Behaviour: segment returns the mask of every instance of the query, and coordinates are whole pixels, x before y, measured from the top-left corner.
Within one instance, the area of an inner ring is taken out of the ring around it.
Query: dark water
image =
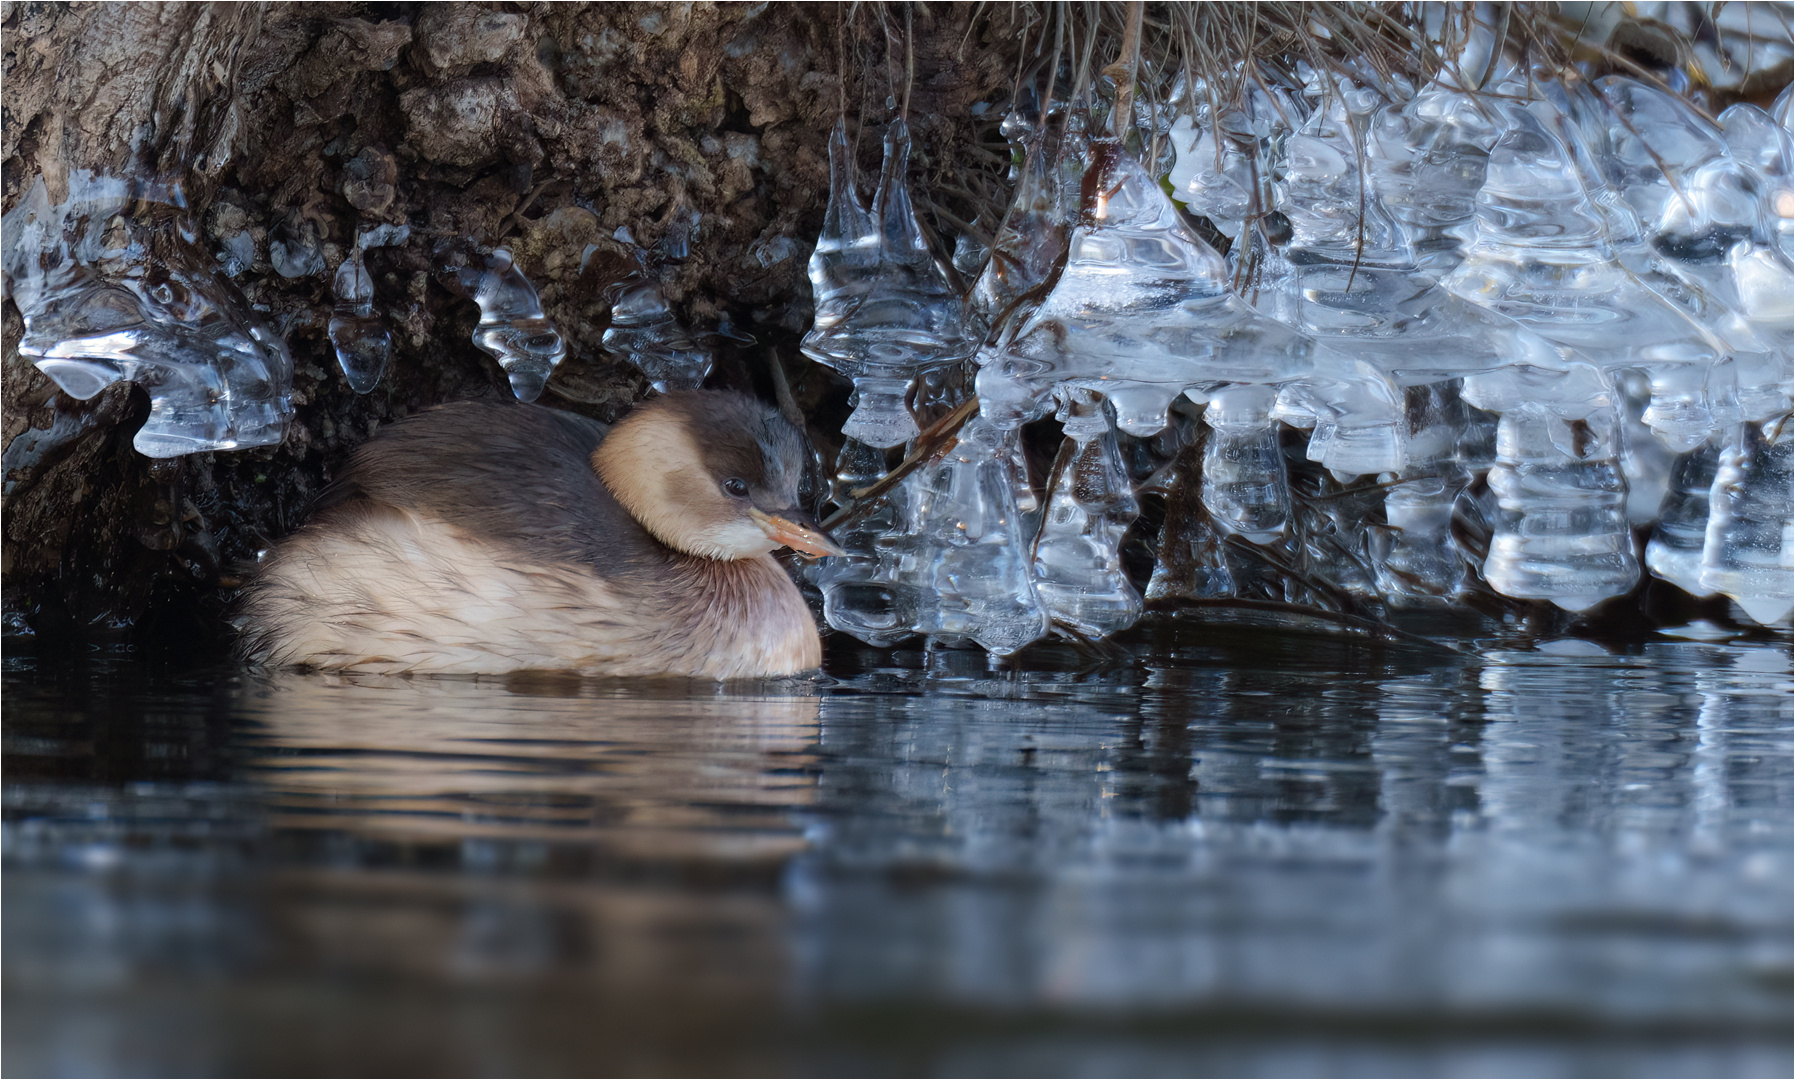
[[[836,654],[827,680],[750,687],[248,675],[225,666],[184,672],[133,655],[8,652],[5,687],[4,1070],[9,1074],[365,1074],[840,1073],[1094,1075],[1783,1075],[1791,1072],[1791,665],[1788,641],[1656,642],[1625,647],[1498,638],[1458,641],[1459,653],[1213,627],[1142,636],[1135,664],[1068,674],[1069,653],[998,671],[974,653]]]

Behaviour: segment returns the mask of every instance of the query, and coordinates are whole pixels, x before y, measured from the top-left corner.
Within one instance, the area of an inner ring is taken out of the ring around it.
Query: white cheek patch
[[[762,529],[751,521],[743,520],[713,526],[693,536],[692,551],[717,559],[743,559],[771,552],[777,545]]]

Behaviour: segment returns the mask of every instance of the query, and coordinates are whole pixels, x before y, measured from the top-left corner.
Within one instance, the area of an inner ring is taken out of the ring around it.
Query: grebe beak
[[[825,533],[812,514],[795,507],[769,513],[750,507],[748,511],[749,516],[771,539],[808,557],[841,556],[848,554]]]

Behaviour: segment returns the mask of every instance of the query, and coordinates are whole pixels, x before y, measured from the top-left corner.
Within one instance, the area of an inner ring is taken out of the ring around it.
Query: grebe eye
[[[749,486],[744,480],[733,478],[725,481],[722,486],[725,492],[730,495],[738,498],[745,497],[749,494]]]

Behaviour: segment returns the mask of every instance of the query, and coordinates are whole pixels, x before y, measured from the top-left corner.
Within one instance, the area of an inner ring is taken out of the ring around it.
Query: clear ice
[[[711,352],[695,341],[667,304],[659,285],[649,282],[632,285],[623,291],[612,308],[611,325],[603,335],[603,344],[608,351],[631,363],[649,377],[652,387],[661,394],[673,389],[698,388],[709,373],[712,363]]]
[[[41,175],[0,225],[5,234],[4,266],[7,286],[25,321],[19,351],[72,397],[85,401],[116,381],[131,381],[149,393],[149,417],[132,441],[139,453],[158,458],[279,443],[291,414],[292,362],[281,339],[248,311],[246,302],[197,243],[197,233],[179,188],[77,171],[68,174],[69,199],[53,207]]]
[[[1601,161],[1607,178],[1639,216],[1643,242],[1621,249],[1620,256],[1647,283],[1723,341],[1731,361],[1722,371],[1688,368],[1653,372],[1653,402],[1646,418],[1669,446],[1682,451],[1717,434],[1737,408],[1762,419],[1788,400],[1795,354],[1795,327],[1789,316],[1795,281],[1761,197],[1769,179],[1731,153],[1725,134],[1679,98],[1634,80],[1610,76],[1596,84],[1614,113]],[[1749,113],[1733,112],[1736,128],[1750,128]]]
[[[1194,212],[1210,219],[1221,233],[1231,238],[1239,237],[1249,218],[1263,208],[1257,189],[1262,171],[1258,162],[1258,137],[1248,117],[1239,110],[1226,111],[1218,124],[1199,126],[1189,114],[1175,120],[1170,134],[1177,159],[1168,179],[1177,198]]]
[[[832,536],[849,555],[822,561],[815,575],[823,596],[827,624],[874,646],[890,646],[914,634],[917,620],[919,591],[910,550],[915,541],[915,487],[903,483],[863,518],[832,530]],[[836,505],[848,505],[851,491],[871,484],[885,473],[883,451],[849,439],[839,453],[834,487]]]
[[[1407,388],[1406,429],[1409,463],[1383,499],[1387,529],[1381,536],[1382,548],[1374,558],[1380,589],[1393,603],[1430,602],[1457,597],[1463,583],[1465,563],[1451,534],[1451,519],[1456,501],[1473,476],[1465,446],[1467,434],[1473,442],[1480,432],[1454,381]]]
[[[1258,85],[1226,95],[1179,75],[1174,119],[1142,102],[1135,126],[1170,145],[1150,170],[1110,139],[1085,137],[1089,102],[1047,110],[1023,91],[1002,128],[1013,149],[1011,205],[989,250],[962,237],[963,272],[986,260],[971,292],[980,414],[955,450],[903,485],[876,529],[867,522],[838,578],[887,601],[831,604],[829,620],[869,640],[909,632],[1012,648],[1052,624],[1086,637],[1113,633],[1136,617],[1116,546],[1139,507],[1131,485],[1148,483],[1166,502],[1148,600],[1265,600],[1373,614],[1394,606],[1462,602],[1482,588],[1579,612],[1631,591],[1647,571],[1696,595],[1726,594],[1741,617],[1775,625],[1790,619],[1795,516],[1789,471],[1795,392],[1795,157],[1788,92],[1769,110],[1734,104],[1715,123],[1670,89],[1626,77],[1560,83],[1478,25],[1456,61],[1419,88],[1363,68],[1357,81],[1297,68],[1303,85]],[[820,343],[881,297],[878,225],[855,197],[844,132],[836,131],[829,222],[813,263]],[[1021,428],[1056,406],[1068,436],[1049,477],[1031,476],[1019,452]],[[1182,394],[1205,407],[1203,423],[1171,431],[1169,406]],[[1232,241],[1225,258],[1201,240],[1179,206]],[[966,536],[982,536],[980,582],[968,569]],[[883,390],[893,415],[912,370]],[[1046,479],[1039,526],[1023,508]],[[1111,407],[1120,438],[1096,422]],[[1032,534],[1032,568],[1015,555]]]
[[[1051,472],[1045,509],[1034,546],[1034,573],[1037,595],[1053,621],[1094,640],[1130,627],[1140,616],[1143,602],[1122,568],[1119,550],[1123,535],[1139,514],[1139,505],[1123,464],[1109,410],[1101,396],[1084,388],[1068,388],[1058,413],[1066,436]]]
[[[1270,416],[1277,395],[1267,387],[1249,386],[1220,390],[1211,397],[1203,414],[1209,431],[1202,458],[1201,502],[1219,528],[1261,545],[1284,536],[1291,512],[1288,476],[1280,441],[1280,424]]]
[[[983,329],[1003,325],[1027,313],[1019,306],[1029,302],[1064,258],[1071,229],[1077,217],[1083,168],[1088,140],[1073,116],[1055,124],[1030,107],[1034,104],[1025,97],[1006,119],[1004,129],[1022,162],[1009,211],[1002,222],[972,296],[972,305]]]
[[[1695,596],[1709,595],[1713,590],[1701,582],[1702,562],[1711,508],[1711,494],[1719,463],[1720,449],[1716,442],[1710,441],[1678,457],[1671,470],[1668,490],[1645,550],[1646,567],[1657,577],[1670,582]]]
[[[1225,261],[1186,225],[1171,201],[1143,168],[1113,140],[1093,140],[1079,224],[1073,231],[1064,268],[1052,290],[1006,343],[980,361],[1000,364],[1009,376],[1043,393],[1060,383],[1102,392],[1115,407],[1119,429],[1138,438],[1154,434],[1167,424],[1167,407],[1186,389],[1237,383],[1272,384],[1307,375],[1312,369],[1313,344],[1308,337],[1256,312],[1231,289]]]
[[[1767,424],[1742,423],[1732,430],[1721,453],[1710,495],[1711,510],[1704,545],[1700,583],[1704,590],[1721,593],[1735,601],[1753,619],[1765,625],[1788,623],[1795,608],[1795,459],[1795,424],[1786,416]]]
[[[1573,121],[1552,103],[1503,100],[1486,103],[1503,117],[1507,126],[1493,148],[1475,219],[1475,236],[1458,268],[1441,283],[1446,290],[1509,317],[1579,359],[1610,371],[1630,367],[1644,369],[1653,378],[1655,394],[1673,398],[1727,351],[1718,338],[1648,286],[1616,257],[1608,226],[1626,207],[1594,198],[1578,159],[1588,157]],[[1652,423],[1683,439],[1710,421],[1668,401]]]
[[[358,394],[367,394],[378,384],[386,368],[391,350],[392,336],[386,322],[377,312],[374,300],[374,283],[366,268],[364,258],[367,248],[405,243],[409,236],[409,226],[381,226],[359,233],[355,244],[339,266],[333,281],[334,308],[327,330],[340,367],[353,391]]]
[[[995,654],[1008,655],[1046,634],[1049,618],[1036,593],[1026,538],[1022,535],[1010,462],[1013,456],[1006,440],[1015,433],[977,416],[962,429],[957,444],[937,462],[923,467],[903,482],[914,502],[915,539],[900,564],[900,574],[920,584],[915,632],[946,642],[973,641]]]
[[[1452,270],[1462,258],[1466,229],[1475,216],[1477,197],[1486,177],[1489,155],[1498,133],[1488,113],[1473,98],[1449,84],[1437,83],[1428,85],[1407,103],[1382,105],[1372,115],[1365,154],[1371,191],[1381,200],[1402,231],[1420,271],[1437,278]]]
[[[909,130],[901,116],[887,125],[880,182],[870,212],[861,202],[855,187],[852,153],[844,122],[837,124],[830,137],[831,188],[824,226],[809,264],[816,311],[813,326],[801,343],[805,354],[853,379],[855,408],[842,430],[846,436],[878,448],[901,445],[920,431],[905,402],[912,382],[925,369],[963,364],[977,348],[977,336],[968,329],[963,302],[933,255],[915,217],[908,186]]]
[[[536,291],[515,264],[510,251],[498,247],[479,268],[448,264],[442,272],[445,283],[477,304],[482,314],[473,334],[473,344],[496,359],[507,375],[515,397],[522,402],[534,402],[567,352],[563,337],[544,313]]]
[[[1530,401],[1504,411],[1498,427],[1496,462],[1488,474],[1499,512],[1483,576],[1493,588],[1507,596],[1548,600],[1569,611],[1582,611],[1607,598],[1627,592],[1636,583],[1639,572],[1626,515],[1626,487],[1617,458],[1618,417],[1612,405],[1572,421]]]

